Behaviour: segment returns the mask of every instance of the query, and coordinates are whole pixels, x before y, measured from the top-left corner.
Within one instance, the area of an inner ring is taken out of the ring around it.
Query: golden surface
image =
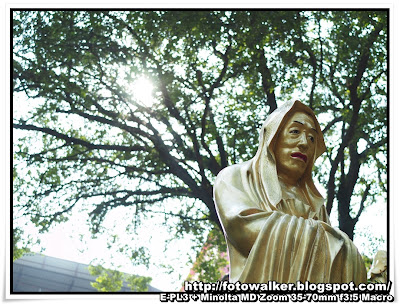
[[[274,280],[283,283],[310,281],[314,283],[347,283],[352,281],[356,284],[367,281],[364,263],[355,246],[345,233],[331,226],[324,204],[324,200],[314,185],[311,175],[312,167],[315,161],[326,149],[320,127],[311,109],[298,101],[291,101],[276,109],[265,122],[260,133],[259,147],[255,157],[246,162],[228,167],[218,174],[214,187],[214,199],[221,222],[223,226],[230,259],[230,282],[263,283]]]

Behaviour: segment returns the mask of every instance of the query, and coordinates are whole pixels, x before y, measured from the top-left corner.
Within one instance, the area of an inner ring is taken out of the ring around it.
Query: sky
[[[111,253],[107,248],[107,240],[104,236],[97,239],[86,238],[82,241],[79,240],[79,234],[88,230],[87,226],[83,225],[85,219],[78,213],[72,216],[75,218],[73,225],[68,223],[59,225],[51,232],[40,238],[42,241],[41,245],[47,249],[41,253],[46,255],[87,264],[96,264],[97,262],[108,268],[113,268],[126,273],[152,277],[152,286],[163,291],[178,291],[184,279],[179,280],[178,275],[182,274],[185,278],[189,273],[191,265],[187,265],[186,253],[190,252],[190,246],[192,242],[189,237],[180,241],[173,241],[168,244],[168,249],[164,251],[165,240],[169,237],[165,229],[157,224],[145,223],[137,235],[137,238],[148,247],[153,262],[158,263],[173,264],[175,270],[173,274],[167,274],[159,267],[152,265],[148,268],[142,266],[134,267],[128,258],[122,254],[114,253],[111,257]],[[108,225],[112,226],[114,221],[120,219],[118,211],[109,217]],[[115,231],[120,233],[122,240],[125,223],[119,223],[119,227]],[[125,235],[127,243],[130,239]],[[192,253],[193,259],[196,253]]]
[[[80,262],[87,263],[93,253],[98,253],[97,247],[103,243],[100,241],[95,241],[91,247],[88,257],[77,251],[77,242],[75,237],[69,238],[70,233],[68,228],[59,227],[57,231],[50,234],[44,239],[42,238],[47,249],[45,254],[49,255]],[[9,169],[10,151],[10,128],[9,103],[2,103],[3,109],[3,124],[5,132],[1,133],[2,140],[7,144],[1,152],[5,169],[2,176],[5,202],[10,202],[10,173]],[[396,232],[398,227],[394,222],[394,214],[399,215],[399,208],[393,205],[395,199],[394,194],[395,186],[400,184],[399,179],[396,169],[400,169],[398,159],[394,158],[395,154],[399,152],[399,143],[392,141],[390,147],[390,154],[392,157],[390,164],[391,176],[391,210],[390,216],[393,229],[396,225]],[[381,219],[376,212],[367,208],[360,220],[360,226],[367,226],[373,223],[381,224]],[[400,130],[400,120],[394,120],[400,112],[399,106],[395,104],[391,104],[390,121],[392,122],[391,131],[396,130]],[[2,236],[7,240],[9,225],[9,209],[6,205],[2,205],[5,225],[1,229]],[[6,97],[5,100],[10,101],[9,97],[7,75],[2,75],[5,81],[1,82],[2,88],[1,92],[5,92]],[[162,287],[168,280],[160,275],[152,284],[156,288],[162,289]],[[396,48],[396,52],[391,49],[391,54],[399,54],[400,50],[398,40],[391,45],[391,48]],[[391,95],[393,100],[399,97],[398,89],[391,87]],[[397,71],[395,76],[392,68],[392,84],[400,83]],[[353,1],[351,2],[366,5],[370,3],[376,4],[376,1]],[[392,65],[398,67],[399,60],[394,55],[392,58]],[[384,225],[374,226],[374,230],[384,232]],[[103,300],[96,300],[96,304],[109,303],[106,296]],[[321,5],[321,1],[307,1],[313,5]],[[159,252],[159,248],[157,248],[158,242],[154,242],[154,253]],[[99,6],[99,1],[86,1],[95,6]],[[41,300],[28,302],[31,304],[35,304],[40,302],[40,304],[46,303]],[[394,21],[396,24],[396,29],[399,29],[399,17]],[[293,1],[280,1],[280,6],[284,3],[293,3]],[[188,243],[184,241],[182,245],[174,245],[174,247],[182,247]],[[349,5],[348,1],[342,1],[344,6]],[[392,249],[391,253],[393,253],[394,245],[392,241],[391,245]],[[131,300],[125,300],[127,304],[131,304]],[[3,282],[0,281],[0,286],[4,287]],[[3,255],[7,258],[7,250]],[[237,2],[229,1],[230,5]],[[2,71],[9,71],[8,67]],[[5,271],[8,267],[3,265]],[[0,277],[4,282],[5,277]],[[25,5],[30,1],[24,1]],[[35,5],[41,3],[36,1]],[[5,8],[2,7],[2,14]],[[393,231],[390,236],[393,238]],[[5,52],[4,47],[1,52]],[[160,282],[160,287],[156,283]],[[179,4],[179,1],[173,2]],[[2,27],[5,25],[3,21]],[[8,243],[5,247],[8,248]],[[398,14],[398,7],[396,11]]]

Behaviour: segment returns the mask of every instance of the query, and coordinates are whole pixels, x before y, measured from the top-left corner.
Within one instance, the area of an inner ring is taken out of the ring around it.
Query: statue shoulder
[[[219,172],[215,181],[214,186],[216,189],[220,183],[224,182],[223,183],[235,186],[237,186],[241,185],[242,173],[242,172],[247,170],[249,166],[249,161],[246,162],[232,165],[225,168]]]

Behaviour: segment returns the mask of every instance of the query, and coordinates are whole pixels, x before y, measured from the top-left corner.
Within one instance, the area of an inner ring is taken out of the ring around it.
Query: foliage
[[[258,143],[258,130],[264,120],[282,101],[297,96],[314,110],[320,119],[327,145],[327,152],[315,169],[315,174],[321,183],[327,187],[327,206],[329,213],[334,205],[338,206],[340,228],[353,239],[354,228],[365,207],[379,200],[386,200],[387,134],[387,10],[367,11],[119,11],[25,11],[13,11],[13,84],[15,105],[19,110],[14,113],[13,126],[17,139],[14,143],[14,217],[26,217],[44,232],[57,222],[67,222],[73,208],[88,214],[92,234],[104,233],[102,225],[109,212],[119,207],[129,207],[133,225],[138,226],[154,215],[162,214],[175,239],[189,233],[201,237],[215,225],[220,226],[213,201],[212,188],[214,178],[223,167],[250,159],[254,154]]]
[[[131,275],[127,277],[126,280],[128,282],[128,286],[130,287],[132,291],[140,292],[144,292],[148,291],[148,286],[152,279],[151,277],[138,276],[134,275]]]
[[[23,256],[23,255],[31,252],[28,246],[19,246],[19,244],[22,240],[22,238],[23,230],[20,228],[14,228],[13,231],[13,261],[17,260],[18,259]],[[29,244],[32,242],[31,241],[27,243]]]
[[[96,282],[91,282],[91,285],[99,291],[102,292],[114,292],[118,291],[122,288],[123,282],[123,273],[115,270],[107,269],[101,266],[90,266],[88,267],[90,275],[97,276]]]
[[[216,227],[210,231],[210,232],[194,263],[189,275],[186,279],[186,281],[191,281],[214,282],[221,280],[224,276],[228,275],[229,271],[227,267],[229,264],[227,256],[227,249],[223,233]]]
[[[362,255],[362,257],[366,267],[367,272],[368,274],[371,268],[372,262],[373,264],[373,259],[368,257],[364,255]]]
[[[99,265],[95,266],[90,265],[88,268],[91,275],[97,276],[96,281],[90,284],[100,292],[115,292],[120,291],[123,285],[124,281],[126,281],[131,290],[137,292],[144,292],[148,290],[148,285],[151,281],[151,277],[145,277],[125,274],[121,272],[116,270],[112,270]]]

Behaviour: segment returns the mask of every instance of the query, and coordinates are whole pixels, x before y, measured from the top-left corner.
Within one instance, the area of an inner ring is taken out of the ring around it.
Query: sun
[[[132,89],[133,89],[133,96],[135,101],[143,105],[143,106],[151,107],[154,101],[154,96],[153,94],[155,89],[153,83],[148,79],[144,77],[141,77],[134,81]]]

